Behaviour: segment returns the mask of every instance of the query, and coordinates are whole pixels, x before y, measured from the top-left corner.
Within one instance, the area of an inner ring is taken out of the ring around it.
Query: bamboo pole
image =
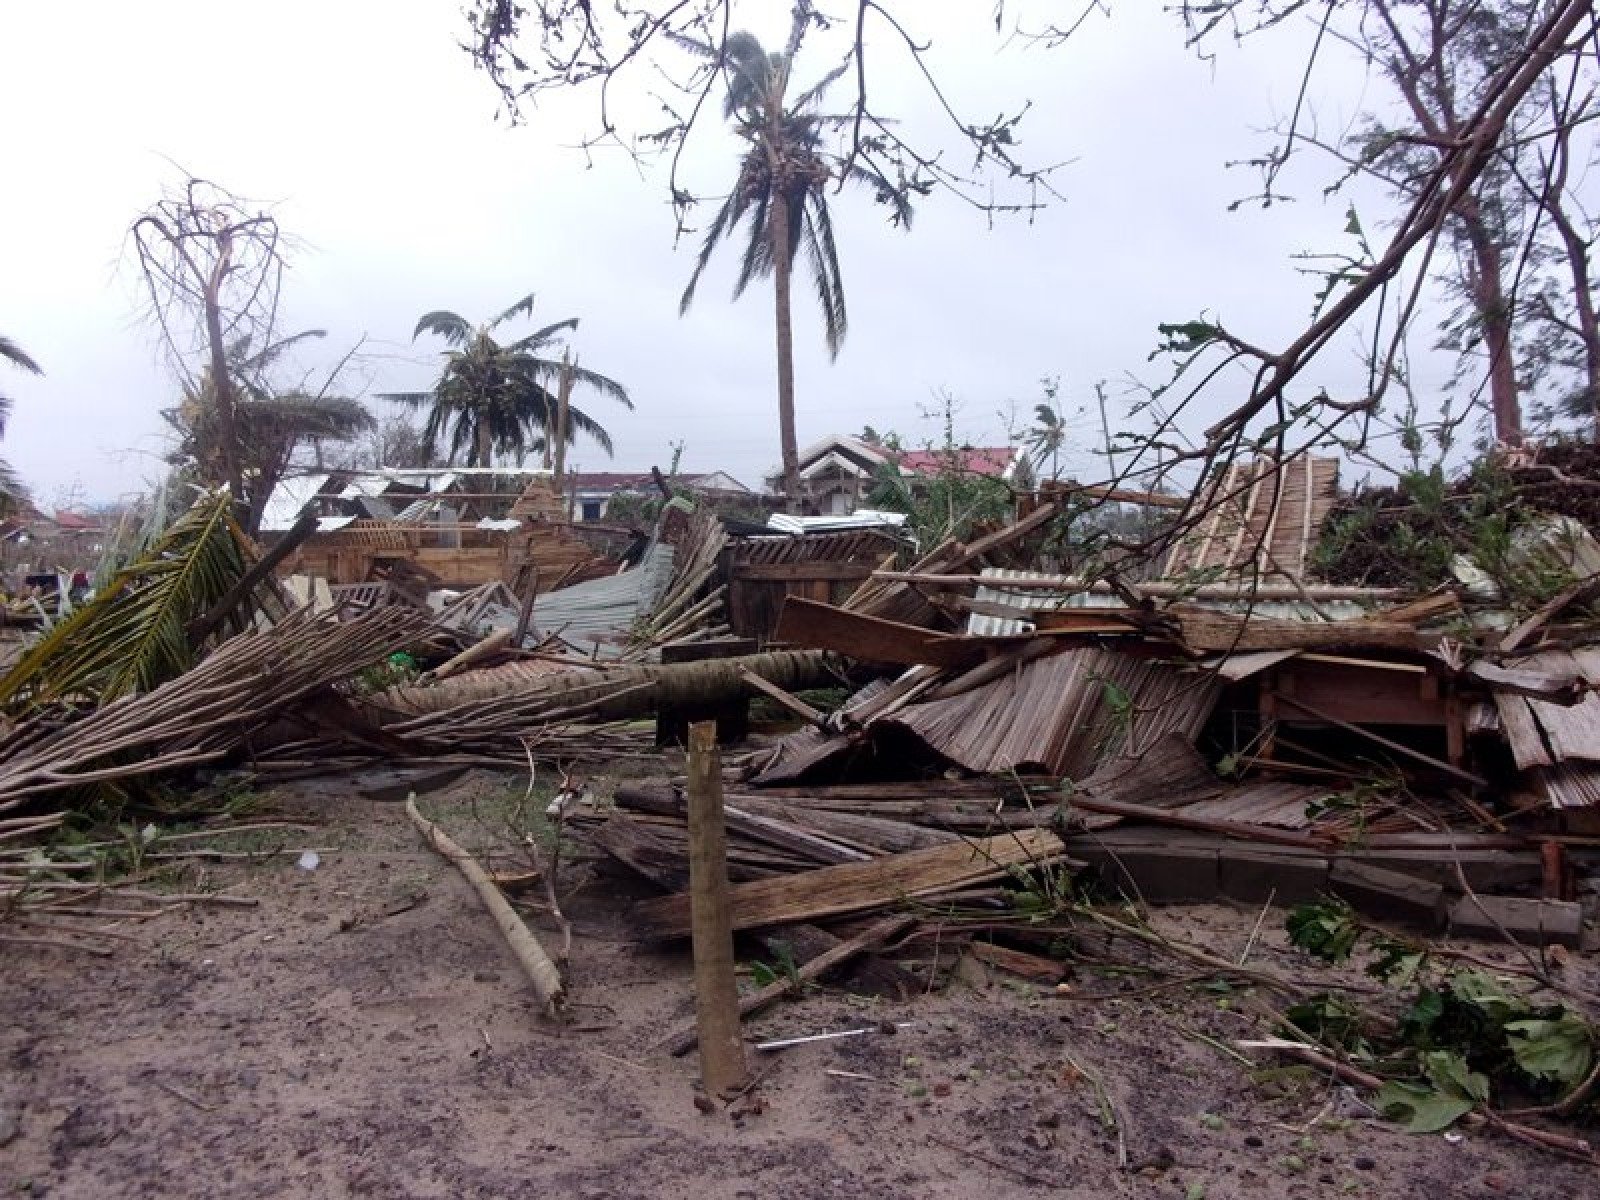
[[[742,1087],[747,1077],[734,966],[720,756],[716,744],[716,722],[698,722],[690,725],[688,752],[688,821],[690,860],[692,941],[694,965],[696,1017],[703,1083],[708,1092],[719,1093]]]
[[[433,850],[454,864],[475,890],[511,949],[549,1015],[558,1017],[565,1007],[565,987],[560,973],[543,948],[480,865],[436,825],[419,814],[413,793],[406,801],[407,815]]]

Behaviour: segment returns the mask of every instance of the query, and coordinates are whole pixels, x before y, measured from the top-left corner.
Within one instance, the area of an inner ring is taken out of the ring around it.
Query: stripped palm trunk
[[[487,740],[503,743],[503,738],[535,734],[541,726],[577,719],[611,721],[639,718],[663,708],[709,707],[755,693],[742,674],[747,671],[790,691],[834,683],[842,674],[842,660],[823,651],[784,651],[681,664],[636,664],[550,674],[530,682],[523,676],[506,676],[507,690],[497,697],[484,697],[482,683],[469,674],[430,687],[393,689],[376,698],[369,706],[386,733],[417,743],[456,747]]]

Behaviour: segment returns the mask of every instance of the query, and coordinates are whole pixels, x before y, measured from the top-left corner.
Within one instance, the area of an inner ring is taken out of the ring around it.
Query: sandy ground
[[[218,869],[214,878],[262,901],[256,909],[195,908],[137,927],[123,952],[107,960],[8,946],[0,987],[0,1189],[50,1197],[694,1197],[1003,1197],[1055,1193],[1076,1197],[1574,1197],[1600,1194],[1592,1171],[1492,1137],[1411,1137],[1370,1119],[1344,1093],[1297,1071],[1250,1072],[1202,1040],[1255,1036],[1261,1028],[1224,997],[1150,988],[1148,981],[1081,973],[1070,996],[981,975],[900,1004],[821,989],[755,1020],[752,1032],[772,1038],[909,1020],[909,1029],[751,1056],[761,1080],[745,1099],[708,1115],[694,1104],[695,1059],[663,1056],[656,1042],[691,1015],[688,955],[634,944],[625,907],[642,890],[630,880],[599,875],[573,899],[575,1028],[547,1025],[467,884],[418,842],[397,804],[300,793],[325,826],[296,843],[329,847],[316,871],[298,870],[292,856]],[[1256,914],[1206,907],[1162,914],[1167,926],[1230,953],[1245,945]],[[1282,956],[1281,938],[1269,928],[1261,955]],[[472,782],[434,800],[447,814]]]

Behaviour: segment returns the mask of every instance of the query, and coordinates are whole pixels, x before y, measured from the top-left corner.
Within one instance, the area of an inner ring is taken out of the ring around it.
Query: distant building
[[[900,450],[849,435],[833,435],[807,447],[800,455],[800,473],[803,499],[806,511],[822,515],[848,515],[862,505],[882,468],[894,465],[906,476],[930,476],[952,467],[961,473],[1010,481],[1022,456],[1011,447],[962,447],[951,452],[936,450]],[[767,482],[773,490],[782,490],[782,474],[771,477]]]
[[[650,473],[570,472],[563,477],[563,490],[569,501],[570,519],[578,524],[603,521],[609,517],[611,501],[622,495],[647,497],[659,495],[659,490]],[[680,474],[667,481],[672,488],[685,490],[711,501],[759,501],[760,495],[724,471],[714,471],[700,474]]]

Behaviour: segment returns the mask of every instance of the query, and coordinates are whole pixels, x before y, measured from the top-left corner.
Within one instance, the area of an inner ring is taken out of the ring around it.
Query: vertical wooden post
[[[712,1095],[742,1086],[747,1079],[735,977],[720,763],[715,722],[698,722],[690,726],[688,748],[688,818],[695,1001],[703,1084]]]

